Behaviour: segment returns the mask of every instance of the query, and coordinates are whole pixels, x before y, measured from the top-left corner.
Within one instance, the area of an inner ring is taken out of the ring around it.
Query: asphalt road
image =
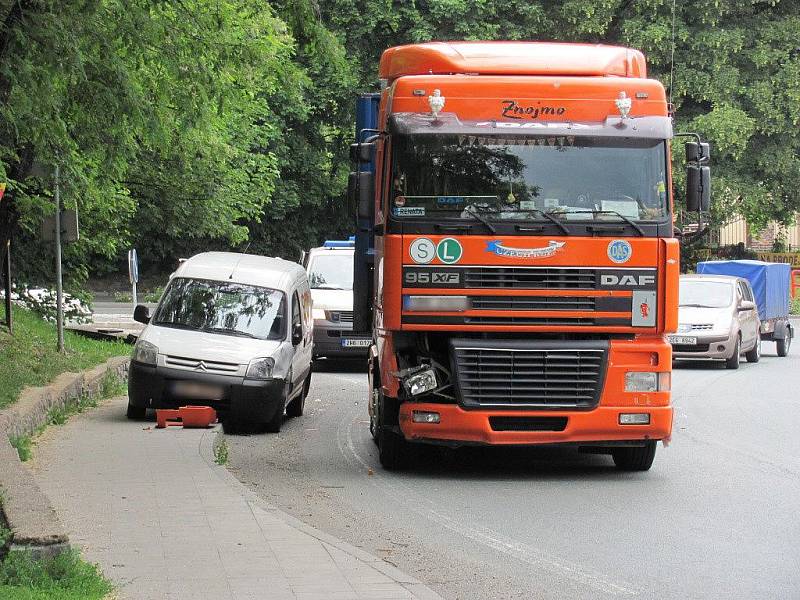
[[[366,408],[366,375],[351,367],[315,373],[305,416],[286,422],[281,434],[228,438],[231,467],[237,477],[267,500],[312,525],[352,543],[418,577],[448,599],[525,598],[800,598],[800,415],[800,344],[784,359],[775,356],[774,345],[765,343],[762,362],[731,371],[707,362],[679,365],[674,374],[676,418],[672,445],[658,448],[655,464],[648,473],[617,473],[609,456],[582,455],[567,450],[495,449],[431,450],[423,453],[415,470],[399,474],[382,471],[368,431]]]

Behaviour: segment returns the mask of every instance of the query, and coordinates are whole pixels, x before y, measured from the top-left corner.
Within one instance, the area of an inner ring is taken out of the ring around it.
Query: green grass
[[[228,446],[226,440],[223,438],[214,448],[214,455],[215,463],[219,465],[226,465],[228,461]]]
[[[68,371],[77,372],[97,365],[114,356],[130,354],[130,347],[124,343],[94,340],[69,332],[65,332],[65,342],[66,352],[62,355],[56,351],[56,329],[54,324],[43,320],[30,311],[14,307],[14,336],[9,335],[5,327],[0,324],[0,409],[12,404],[25,386],[40,386],[48,384],[60,373]],[[0,322],[5,322],[5,311],[0,309]]]
[[[790,300],[790,314],[796,315],[800,315],[800,294],[798,296]]]
[[[113,586],[100,572],[97,566],[84,562],[77,551],[72,550],[62,553],[58,556],[40,561],[33,560],[29,552],[19,551],[11,551],[0,565],[0,598],[7,600],[100,600],[112,591]]]
[[[19,458],[23,462],[27,462],[32,456],[32,437],[28,435],[18,436],[10,437],[9,440],[12,446],[17,450]]]

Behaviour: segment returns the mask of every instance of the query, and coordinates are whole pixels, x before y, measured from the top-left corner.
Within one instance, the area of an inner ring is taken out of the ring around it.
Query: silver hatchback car
[[[724,360],[727,368],[736,370],[739,366],[741,354],[745,354],[748,362],[759,362],[761,353],[760,321],[752,290],[747,279],[729,276],[713,275],[684,275],[680,277],[678,331],[668,337],[673,349],[673,359],[711,359]]]

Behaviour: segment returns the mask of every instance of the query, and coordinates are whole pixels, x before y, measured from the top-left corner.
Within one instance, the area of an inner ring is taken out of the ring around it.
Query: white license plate
[[[181,398],[204,400],[214,400],[224,398],[224,389],[220,386],[207,384],[188,381],[178,381],[173,384],[172,392],[174,396]]]
[[[697,345],[697,338],[692,336],[668,335],[668,340],[671,344],[680,345]]]
[[[370,339],[354,339],[342,338],[341,343],[342,347],[370,347],[372,340]]]

